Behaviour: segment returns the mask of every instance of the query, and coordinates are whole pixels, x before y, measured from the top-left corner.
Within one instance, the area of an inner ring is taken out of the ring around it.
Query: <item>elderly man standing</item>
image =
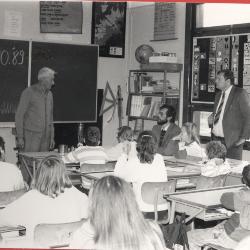
[[[15,117],[16,128],[17,134],[17,145],[20,151],[29,152],[33,152],[48,151],[54,147],[54,138],[53,115],[53,96],[50,88],[54,85],[54,81],[55,71],[47,67],[44,67],[39,70],[38,75],[38,83],[34,84],[27,88],[22,92],[20,100]]]

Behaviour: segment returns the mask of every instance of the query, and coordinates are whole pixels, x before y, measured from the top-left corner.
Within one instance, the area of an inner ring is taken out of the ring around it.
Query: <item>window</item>
[[[228,25],[237,24],[250,23],[250,4],[229,4],[209,3],[206,3],[202,4],[198,4],[196,7],[196,28],[202,28],[216,26]]]

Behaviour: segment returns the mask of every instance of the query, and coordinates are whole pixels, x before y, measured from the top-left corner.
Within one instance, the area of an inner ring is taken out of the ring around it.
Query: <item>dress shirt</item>
[[[223,120],[224,113],[228,98],[232,88],[232,85],[226,89],[225,92],[225,97],[221,112],[218,122],[215,124],[214,124],[212,132],[215,136],[222,137],[224,137],[223,126],[222,122]],[[220,100],[217,106],[216,111],[217,113],[218,108],[220,105],[222,97],[222,93],[220,99]]]

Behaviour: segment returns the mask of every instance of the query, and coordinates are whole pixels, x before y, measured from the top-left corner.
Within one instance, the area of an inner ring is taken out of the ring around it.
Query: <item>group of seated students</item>
[[[99,128],[90,126],[85,130],[83,145],[79,145],[77,149],[67,154],[61,159],[55,156],[46,157],[40,163],[30,188],[27,192],[0,211],[0,225],[22,225],[26,227],[26,236],[29,242],[32,242],[35,226],[41,223],[61,223],[77,221],[86,219],[81,228],[74,233],[70,244],[70,248],[105,249],[122,249],[126,250],[139,249],[166,249],[160,228],[150,220],[146,220],[146,213],[152,212],[152,207],[142,201],[141,194],[141,187],[144,182],[166,182],[168,178],[163,155],[170,155],[163,150],[165,142],[172,155],[178,158],[185,158],[190,155],[200,158],[204,163],[200,170],[202,176],[213,177],[229,173],[231,169],[225,158],[226,148],[221,142],[211,141],[203,148],[200,142],[197,130],[197,126],[193,123],[187,122],[179,130],[173,125],[174,119],[169,120],[163,135],[155,132],[159,128],[155,128],[151,131],[142,131],[136,141],[131,127],[125,126],[118,129],[117,138],[119,143],[108,149],[99,145],[101,137]],[[250,196],[248,187],[250,186],[250,166],[245,166],[243,173],[243,180],[247,187],[236,194],[226,194],[222,196],[222,204],[229,208],[240,212],[240,217],[238,213],[234,217],[210,230],[204,231],[195,230],[189,233],[190,249],[201,249],[202,244],[210,240],[219,244],[226,240],[229,242],[229,247],[233,247],[245,236],[250,235],[250,222],[248,218],[250,214]],[[114,170],[114,175],[103,177],[90,187],[89,197],[73,186],[66,172],[65,163],[72,162],[79,162],[83,164],[104,164],[108,161],[117,161]],[[165,132],[171,128],[173,132],[168,142],[164,141]],[[25,184],[18,179],[12,181],[20,186],[16,189],[25,189]],[[167,210],[168,203],[159,206],[160,211]],[[214,234],[215,230],[220,231],[220,235],[214,240]],[[2,190],[3,192],[15,190],[14,186],[12,190],[8,189]],[[19,169],[14,166],[20,178]]]
[[[33,242],[35,226],[41,223],[61,223],[79,221],[84,218],[85,220],[81,227],[71,236],[70,243],[70,248],[79,249],[93,249],[114,250],[118,249],[131,250],[136,249],[141,250],[148,249],[157,250],[166,249],[162,233],[160,228],[155,222],[144,219],[143,215],[140,211],[131,185],[121,178],[112,175],[101,178],[92,187],[88,197],[83,193],[77,190],[71,183],[67,175],[64,163],[57,156],[49,156],[40,162],[37,173],[30,190],[4,208],[0,210],[0,226],[15,226],[20,225],[25,226],[26,230],[25,240],[21,241],[4,241],[0,242],[0,247],[23,247],[27,248],[40,247]]]

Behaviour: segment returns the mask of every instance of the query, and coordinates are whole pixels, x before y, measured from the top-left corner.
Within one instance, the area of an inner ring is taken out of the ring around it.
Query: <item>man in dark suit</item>
[[[234,159],[242,159],[243,144],[250,136],[250,102],[248,94],[244,89],[237,87],[233,86],[234,80],[234,76],[232,71],[227,69],[218,72],[216,80],[216,88],[220,90],[215,96],[215,100],[213,113],[209,116],[208,121],[209,125],[212,126],[212,140],[219,140],[225,145],[227,149],[227,153],[226,157]]]
[[[181,133],[181,129],[175,124],[176,111],[175,110],[172,106],[164,104],[160,108],[158,117],[158,125],[154,125],[152,131],[155,135],[157,139],[158,145],[158,153],[162,154],[163,155],[172,155],[177,152],[176,151],[176,142],[171,139]]]

